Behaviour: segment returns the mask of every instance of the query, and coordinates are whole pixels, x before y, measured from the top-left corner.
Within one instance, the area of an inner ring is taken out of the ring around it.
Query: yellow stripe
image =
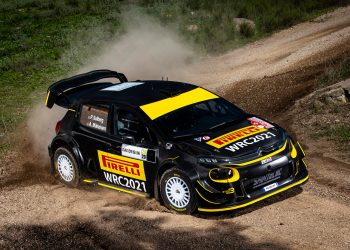
[[[293,187],[303,183],[304,182],[308,180],[309,176],[308,176],[303,179],[297,182],[283,188],[271,193],[256,199],[251,201],[244,204],[234,206],[225,208],[219,208],[215,209],[215,208],[212,209],[198,208],[198,211],[207,212],[216,212],[227,211],[237,209],[248,206],[255,203],[272,196],[276,194],[280,193]]]
[[[46,105],[47,106],[48,101],[50,93],[50,91],[48,91],[46,98],[45,106]]]
[[[174,160],[180,157],[181,156],[177,156],[172,158],[166,158],[169,160]]]
[[[93,183],[94,181],[95,180],[85,179],[82,181],[88,183]]]
[[[304,151],[299,142],[297,142],[297,143],[302,151],[303,155],[305,156],[306,155]]]
[[[218,203],[210,201],[205,198],[204,197],[204,196],[200,194],[200,192],[196,189],[195,188],[196,191],[202,199],[209,203],[214,204],[220,204],[222,203]]]
[[[213,193],[213,192],[207,189],[207,187],[206,189],[204,185],[197,180],[197,181],[202,188],[211,193]]]
[[[290,143],[292,147],[291,154],[291,156],[293,159],[296,158],[297,154],[297,151],[295,147],[291,141]]]
[[[300,165],[298,161],[295,165],[296,166],[296,170],[295,177],[299,172],[299,165]]]
[[[161,116],[186,106],[196,103],[211,99],[218,98],[218,96],[204,89],[200,88],[196,88],[196,89],[189,91],[173,97],[168,98],[141,106],[139,107],[153,120]]]
[[[286,141],[283,147],[278,150],[274,152],[259,158],[257,158],[257,159],[242,163],[237,164],[233,164],[231,165],[239,166],[243,166],[251,164],[265,159],[275,155],[281,152],[285,149],[287,145],[287,141]]]
[[[105,187],[119,191],[135,195],[143,197],[146,197],[146,195],[141,194],[127,190],[120,188],[119,188],[112,186],[108,185],[98,182],[98,185],[101,186]]]
[[[69,111],[76,112],[76,110],[72,109],[68,109]]]
[[[302,160],[306,168],[308,168],[308,166],[304,160],[303,158]]]

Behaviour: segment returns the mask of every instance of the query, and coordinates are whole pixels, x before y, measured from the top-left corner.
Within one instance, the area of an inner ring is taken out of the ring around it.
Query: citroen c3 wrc
[[[285,130],[275,124],[255,115],[248,114],[233,104],[206,89],[191,84],[178,82],[149,80],[128,81],[124,74],[108,70],[97,70],[58,81],[49,87],[46,99],[46,106],[51,109],[55,104],[67,109],[66,115],[56,124],[56,134],[48,148],[51,160],[52,172],[60,181],[69,186],[74,187],[83,182],[89,183],[140,196],[154,197],[170,209],[182,213],[189,214],[197,210],[204,212],[217,212],[238,209],[257,202],[306,182],[308,178],[307,166],[304,160],[305,153],[299,143],[291,138]]]

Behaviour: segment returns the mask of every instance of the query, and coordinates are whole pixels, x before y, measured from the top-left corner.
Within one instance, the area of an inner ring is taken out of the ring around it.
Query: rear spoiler
[[[60,100],[62,96],[64,98],[69,102],[68,98],[65,93],[75,88],[106,78],[117,78],[121,83],[129,81],[124,74],[115,71],[107,70],[96,70],[74,76],[69,78],[63,79],[52,84],[48,89],[46,99],[46,106],[51,109],[56,102],[58,98],[58,96]]]

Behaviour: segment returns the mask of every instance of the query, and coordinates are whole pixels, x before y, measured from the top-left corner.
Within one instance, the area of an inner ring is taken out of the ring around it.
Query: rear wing
[[[91,71],[86,73],[77,75],[72,77],[60,80],[51,85],[48,89],[46,99],[46,105],[48,108],[52,108],[54,104],[58,102],[64,98],[67,104],[71,104],[67,94],[69,91],[74,89],[105,78],[114,78],[118,79],[122,83],[128,81],[125,75],[121,73],[115,71],[107,70],[97,70]],[[62,106],[64,105],[59,105]]]

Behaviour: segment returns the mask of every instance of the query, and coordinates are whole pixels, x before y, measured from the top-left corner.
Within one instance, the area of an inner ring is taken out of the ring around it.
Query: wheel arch
[[[176,159],[172,159],[164,162],[160,166],[155,177],[154,186],[154,196],[156,200],[161,201],[160,192],[160,180],[161,176],[169,169],[174,168],[180,169],[179,170],[186,174],[193,184],[195,181],[198,177],[198,175],[194,169],[192,167],[187,169],[183,167],[180,167],[185,165],[189,166],[193,165],[189,162],[185,161],[177,161],[177,157]]]
[[[166,171],[169,169],[179,166],[174,162],[172,161],[170,162],[166,162],[162,164],[159,168],[155,177],[154,186],[154,197],[157,201],[162,202],[163,202],[160,194],[160,179],[161,177],[164,173]]]
[[[66,147],[72,153],[76,160],[78,165],[78,168],[81,169],[84,163],[84,160],[78,146],[77,145],[73,140],[67,141],[63,136],[61,137],[56,137],[52,142],[49,148],[51,161],[51,172],[54,173],[54,157],[53,157],[56,150],[61,147]]]

